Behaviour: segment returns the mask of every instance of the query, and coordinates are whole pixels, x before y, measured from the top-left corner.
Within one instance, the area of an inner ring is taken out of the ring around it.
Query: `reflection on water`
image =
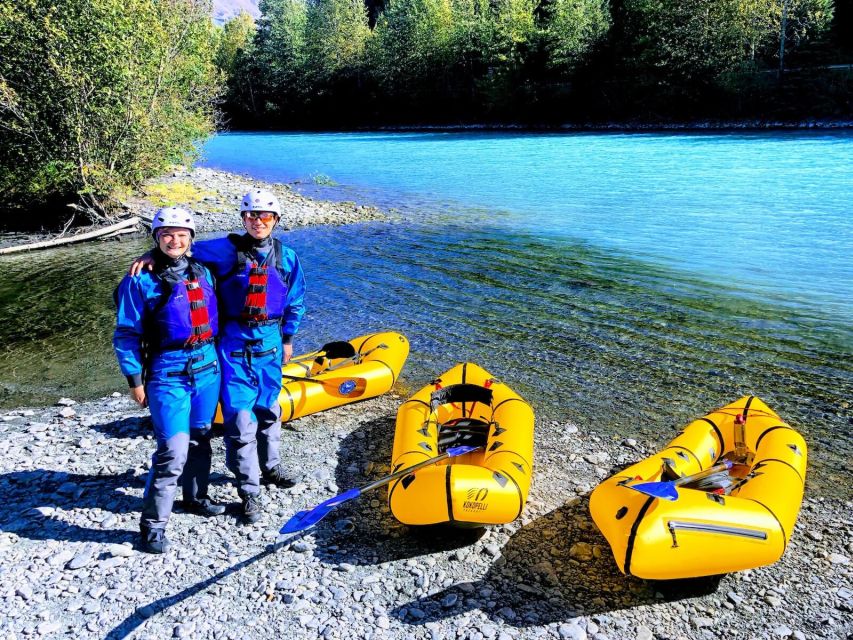
[[[529,235],[504,233],[494,237],[478,229],[427,216],[433,222],[408,222],[294,230],[285,238],[299,253],[308,277],[308,312],[297,340],[296,352],[372,330],[391,329],[407,333],[413,348],[401,382],[413,389],[460,360],[476,361],[510,384],[535,405],[542,429],[548,420],[568,419],[616,437],[646,435],[663,442],[680,425],[746,393],[755,393],[806,434],[816,471],[809,481],[824,490],[846,491],[851,452],[849,400],[853,395],[853,329],[831,316],[751,299],[747,292],[709,284],[695,278],[569,241],[544,242]],[[83,398],[125,389],[110,347],[113,318],[112,292],[131,258],[148,247],[145,240],[88,245],[0,259],[0,407],[51,404],[61,395]]]

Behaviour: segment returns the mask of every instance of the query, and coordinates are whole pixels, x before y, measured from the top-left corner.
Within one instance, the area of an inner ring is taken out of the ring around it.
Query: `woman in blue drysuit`
[[[260,482],[286,487],[295,484],[282,467],[279,451],[281,428],[281,411],[278,400],[281,389],[282,365],[292,357],[292,340],[304,314],[305,279],[296,253],[271,235],[280,218],[281,210],[277,197],[269,191],[256,189],[243,196],[240,212],[245,233],[194,243],[194,257],[208,267],[216,278],[221,328],[218,347],[223,376],[221,396],[225,430],[226,464],[235,477],[244,522],[255,523],[261,518]],[[130,273],[137,272],[150,261],[142,259],[134,263]]]
[[[141,406],[150,408],[157,446],[145,487],[140,525],[140,549],[150,553],[163,553],[169,545],[165,532],[179,482],[182,476],[184,506],[187,511],[207,516],[221,515],[226,509],[210,500],[207,493],[211,461],[210,430],[220,391],[220,369],[214,340],[218,332],[217,309],[213,278],[207,269],[187,254],[196,230],[191,213],[176,207],[158,210],[152,224],[152,233],[157,245],[152,252],[153,269],[134,276],[125,276],[116,291],[117,319],[113,343],[119,365],[129,384],[131,397]]]

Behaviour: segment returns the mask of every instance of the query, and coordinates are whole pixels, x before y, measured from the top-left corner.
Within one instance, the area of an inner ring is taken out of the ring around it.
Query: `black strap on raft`
[[[465,445],[477,447],[485,446],[492,423],[488,423],[479,419],[467,418],[452,420],[439,426],[437,446],[439,453],[443,453],[447,448]]]
[[[433,413],[439,406],[446,404],[461,402],[478,402],[487,405],[491,405],[493,394],[492,390],[474,384],[461,383],[441,388],[431,393],[430,407]]]
[[[358,354],[351,343],[344,341],[333,341],[323,345],[319,351],[325,352],[316,358],[317,363],[322,362],[324,358],[330,359],[353,358]]]

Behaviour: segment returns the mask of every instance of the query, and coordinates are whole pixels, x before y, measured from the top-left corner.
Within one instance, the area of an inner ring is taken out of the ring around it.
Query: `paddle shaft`
[[[282,374],[282,377],[290,380],[297,381],[311,382],[311,383],[327,385],[325,384],[334,384],[327,380],[319,380],[307,377],[291,375],[287,374]]]
[[[390,483],[399,478],[404,477],[420,469],[437,463],[452,456],[451,452],[446,451],[438,456],[428,459],[409,467],[407,467],[364,486],[358,490],[362,493],[377,488]],[[477,447],[471,451],[482,448],[483,447]]]
[[[374,482],[361,487],[352,489],[327,500],[311,509],[300,511],[288,520],[281,529],[280,534],[293,533],[307,529],[321,520],[336,507],[345,502],[359,497],[363,492],[380,487],[425,467],[449,458],[464,455],[483,447],[462,446],[448,448],[446,452],[417,464],[400,470]]]
[[[733,464],[727,461],[726,462],[720,463],[700,472],[687,476],[682,477],[671,481],[672,486],[680,486],[701,479],[719,472],[729,470]]]

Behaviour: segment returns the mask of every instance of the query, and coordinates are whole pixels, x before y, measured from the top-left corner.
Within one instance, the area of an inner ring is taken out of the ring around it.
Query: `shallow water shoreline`
[[[1,636],[107,638],[145,637],[266,638],[286,633],[292,638],[562,638],[602,640],[669,638],[842,638],[851,633],[853,530],[849,501],[815,497],[808,492],[790,544],[782,560],[771,566],[696,582],[654,583],[622,576],[588,513],[588,493],[617,468],[651,454],[662,442],[613,438],[568,423],[538,422],[531,496],[519,522],[488,529],[481,537],[459,530],[419,533],[394,521],[381,490],[341,507],[306,534],[274,549],[278,528],[293,512],[388,474],[395,411],[404,398],[389,395],[294,421],[282,436],[283,459],[301,481],[291,490],[266,489],[264,517],[256,526],[238,526],[233,516],[203,520],[176,509],[167,531],[174,547],[166,556],[143,555],[130,548],[138,525],[140,499],[153,445],[148,413],[135,407],[121,391],[112,396],[79,404],[65,398],[56,405],[0,412],[0,487],[8,506],[0,514],[0,572],[4,577]],[[238,500],[224,465],[221,439],[214,440],[213,498],[233,504]]]

